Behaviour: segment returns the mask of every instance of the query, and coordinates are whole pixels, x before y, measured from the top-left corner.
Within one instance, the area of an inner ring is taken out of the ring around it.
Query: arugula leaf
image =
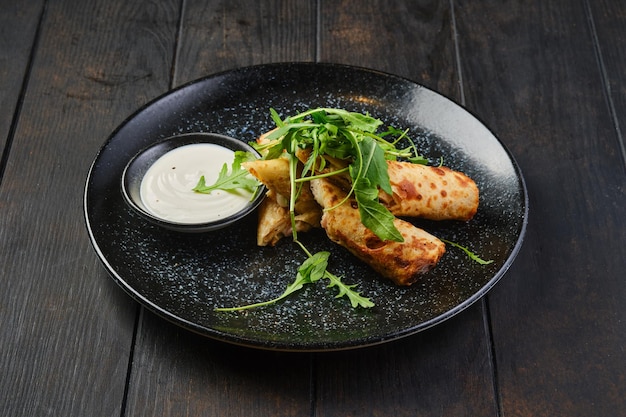
[[[251,152],[236,151],[233,163],[229,172],[227,163],[223,164],[215,183],[207,186],[205,176],[201,176],[197,184],[193,189],[195,192],[207,194],[217,189],[230,190],[243,189],[254,193],[259,185],[259,182],[251,176],[247,170],[240,165],[244,162],[257,159]]]
[[[363,132],[368,132],[373,133],[382,125],[382,121],[365,114],[355,112],[351,112],[341,109],[323,109],[326,113],[339,115],[345,123],[350,126]]]
[[[236,307],[215,308],[216,311],[238,311],[270,305],[282,300],[301,289],[307,284],[315,283],[324,277],[330,281],[328,288],[335,287],[339,290],[335,298],[348,297],[353,308],[361,307],[366,308],[370,308],[375,305],[369,298],[361,296],[358,292],[353,289],[357,285],[348,285],[343,283],[341,278],[327,271],[328,260],[330,252],[322,251],[308,257],[299,268],[295,280],[285,290],[281,295],[273,299],[267,301]]]
[[[393,216],[378,201],[377,193],[379,188],[391,195],[392,191],[387,170],[387,159],[403,158],[423,163],[414,145],[407,136],[407,132],[390,127],[385,133],[376,134],[383,122],[368,115],[341,109],[325,108],[314,108],[287,118],[283,120],[274,109],[269,109],[277,128],[266,137],[271,143],[262,145],[266,159],[276,158],[286,153],[294,157],[299,149],[310,149],[310,156],[306,162],[300,178],[289,178],[293,187],[307,177],[312,178],[322,167],[313,164],[325,165],[324,155],[348,161],[350,175],[353,185],[351,190],[358,202],[363,224],[383,240],[403,241],[402,237],[393,224]],[[396,144],[402,139],[407,139],[412,145],[406,149],[397,149]],[[395,138],[392,142],[385,138]],[[290,203],[290,212],[294,206]],[[298,237],[294,234],[294,241]]]
[[[315,282],[323,278],[328,264],[328,259],[330,255],[330,252],[324,251],[320,251],[306,259],[299,269],[297,273],[308,277],[309,282]]]
[[[282,127],[284,124],[281,118],[275,109],[271,108],[270,109],[270,113],[271,117],[274,122],[278,127]]]
[[[420,155],[416,155],[418,156],[410,157],[409,156],[408,161],[415,164],[427,165],[429,162],[430,161],[426,158]]]
[[[398,242],[403,242],[404,238],[394,225],[395,216],[390,213],[388,209],[378,202],[378,190],[370,184],[368,180],[360,178],[355,183],[355,198],[358,204],[358,208],[362,223],[382,240],[390,240]]]
[[[340,298],[346,296],[348,297],[350,301],[353,308],[359,307],[368,308],[374,307],[375,304],[368,298],[361,296],[359,292],[354,291],[353,288],[356,287],[356,284],[350,285],[344,284],[339,277],[326,271],[324,277],[330,280],[329,288],[334,287],[338,287],[338,293],[334,298]]]
[[[242,306],[216,308],[215,311],[230,312],[239,311],[271,305],[284,299],[290,295],[302,289],[305,285],[314,283],[325,277],[330,281],[328,288],[335,287],[339,290],[335,298],[348,297],[353,308],[359,307],[370,308],[375,304],[368,298],[361,296],[358,292],[353,289],[357,285],[348,285],[343,283],[341,278],[327,271],[328,260],[330,253],[326,251],[317,252],[313,256],[304,248],[309,256],[298,269],[296,278],[284,291],[280,296],[270,300]]]
[[[387,164],[382,148],[378,146],[375,140],[369,137],[365,137],[357,143],[359,151],[362,156],[362,165],[360,168],[360,176],[369,180],[373,187],[379,187],[388,194],[392,194]],[[358,179],[358,177],[352,176],[353,180]]]
[[[490,264],[494,262],[494,260],[490,260],[488,261],[484,260],[474,253],[467,248],[457,243],[444,239],[439,238],[442,240],[442,241],[465,252],[468,256],[469,258],[478,263],[482,265],[486,265]]]
[[[293,293],[298,291],[304,287],[304,285],[313,283],[319,281],[325,274],[330,252],[319,252],[307,258],[298,269],[296,278],[285,290],[281,295],[273,299],[267,301],[236,307],[216,308],[215,311],[238,311],[265,306],[273,304],[284,299]]]

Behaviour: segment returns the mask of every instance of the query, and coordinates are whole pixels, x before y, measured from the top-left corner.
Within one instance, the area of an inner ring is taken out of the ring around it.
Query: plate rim
[[[512,153],[502,141],[479,116],[459,102],[420,83],[405,77],[375,69],[345,64],[310,62],[278,62],[274,63],[252,65],[224,70],[186,82],[155,97],[139,107],[121,122],[109,135],[97,151],[90,165],[85,182],[83,197],[83,218],[91,244],[99,260],[113,280],[133,299],[156,315],[186,330],[218,341],[250,348],[278,351],[299,352],[321,352],[349,350],[377,345],[404,338],[426,330],[444,322],[464,311],[488,293],[510,269],[523,245],[526,235],[529,218],[529,197],[525,179],[520,166]],[[159,102],[182,91],[187,88],[226,76],[245,72],[271,68],[275,70],[285,67],[311,67],[338,68],[349,71],[365,72],[386,78],[394,79],[428,91],[456,105],[477,121],[494,137],[506,154],[515,172],[519,187],[522,212],[521,221],[516,241],[500,269],[483,285],[469,297],[453,307],[425,321],[394,333],[379,337],[375,340],[367,341],[360,339],[331,346],[317,345],[295,347],[290,343],[270,341],[263,343],[215,329],[210,329],[172,313],[150,300],[135,290],[124,278],[119,275],[107,259],[96,240],[89,217],[88,192],[95,167],[102,153],[121,130],[140,114]]]

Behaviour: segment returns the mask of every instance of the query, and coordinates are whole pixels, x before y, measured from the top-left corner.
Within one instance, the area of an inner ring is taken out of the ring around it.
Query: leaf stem
[[[482,265],[486,265],[490,264],[494,262],[494,260],[484,260],[478,256],[478,255],[471,251],[467,248],[457,243],[441,238],[440,239],[440,240],[450,245],[459,249],[460,249],[467,254],[469,258]]]

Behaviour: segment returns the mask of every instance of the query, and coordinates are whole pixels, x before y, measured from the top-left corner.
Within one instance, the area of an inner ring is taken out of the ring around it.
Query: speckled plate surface
[[[454,102],[418,84],[399,77],[365,69],[328,64],[298,63],[255,66],[218,74],[185,85],[149,103],[124,122],[108,139],[94,160],[86,182],[84,205],[87,229],[96,252],[113,279],[141,304],[164,318],[190,330],[223,341],[257,348],[304,351],[347,349],[376,344],[410,335],[439,323],[461,311],[483,296],[505,273],[520,248],[527,223],[527,194],[520,170],[501,142],[476,118]],[[476,181],[482,194],[478,213],[470,223],[413,221],[434,235],[462,244],[493,263],[484,267],[470,260],[462,251],[449,247],[438,266],[410,288],[399,288],[382,278],[342,248],[331,243],[321,230],[301,235],[301,239],[311,251],[328,250],[332,253],[329,269],[372,299],[376,306],[370,309],[352,309],[347,299],[334,299],[335,290],[326,288],[323,282],[309,286],[277,305],[235,313],[214,312],[215,307],[242,305],[277,297],[292,280],[305,255],[287,238],[275,248],[260,248],[255,245],[255,215],[218,232],[188,234],[164,230],[142,219],[124,203],[119,182],[125,165],[141,149],[168,136],[190,132],[214,132],[249,141],[273,127],[268,108],[274,107],[283,117],[320,105],[368,113],[397,128],[408,128],[423,154],[434,160],[443,157],[445,165],[464,172]]]

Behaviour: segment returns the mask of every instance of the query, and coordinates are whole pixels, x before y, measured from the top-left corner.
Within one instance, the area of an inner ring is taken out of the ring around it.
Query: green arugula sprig
[[[241,189],[248,191],[255,194],[260,184],[246,169],[240,165],[244,162],[256,160],[256,156],[249,152],[241,151],[235,151],[235,157],[230,169],[228,168],[228,164],[224,163],[219,173],[216,181],[211,185],[206,185],[205,177],[201,176],[197,184],[193,189],[195,192],[208,194],[213,191],[218,189],[231,191]]]
[[[457,243],[441,238],[440,239],[441,241],[461,250],[472,260],[476,262],[481,265],[486,265],[490,264],[494,262],[494,260],[484,260],[476,254],[467,248]]]
[[[290,178],[293,192],[290,201],[290,211],[295,223],[293,209],[302,182],[319,177],[315,173],[324,170],[326,163],[325,156],[341,159],[348,163],[347,171],[352,181],[352,187],[344,201],[352,196],[356,199],[362,223],[382,240],[403,241],[403,237],[394,225],[394,216],[378,200],[379,189],[392,194],[387,168],[386,160],[406,159],[416,163],[424,163],[428,161],[420,155],[412,141],[407,137],[406,132],[391,128],[384,132],[377,133],[383,122],[368,115],[334,108],[318,108],[303,112],[283,120],[274,109],[269,109],[277,128],[265,138],[269,142],[256,145],[257,150],[264,154],[266,159],[270,159],[287,156],[290,162]],[[295,176],[298,160],[296,152],[304,149],[310,150],[309,158],[305,161],[300,177]],[[396,147],[404,139],[410,143],[405,149]],[[326,175],[343,174],[346,170],[340,170]]]
[[[215,311],[224,311],[231,312],[271,305],[286,298],[290,295],[302,289],[305,285],[314,283],[323,278],[329,279],[330,283],[327,287],[337,287],[339,291],[335,298],[347,296],[349,299],[353,308],[360,307],[369,308],[374,306],[370,299],[362,296],[357,292],[353,290],[354,285],[347,285],[342,282],[340,277],[336,276],[327,271],[328,259],[331,254],[325,250],[309,256],[298,269],[295,280],[289,285],[280,296],[270,300],[237,307],[216,308]]]
[[[237,307],[219,308],[214,309],[217,311],[237,311],[260,307],[270,305],[284,299],[293,293],[303,288],[305,284],[310,284],[318,281],[324,276],[330,252],[319,252],[314,256],[307,258],[298,269],[295,281],[289,285],[281,295],[273,299],[266,301]]]

